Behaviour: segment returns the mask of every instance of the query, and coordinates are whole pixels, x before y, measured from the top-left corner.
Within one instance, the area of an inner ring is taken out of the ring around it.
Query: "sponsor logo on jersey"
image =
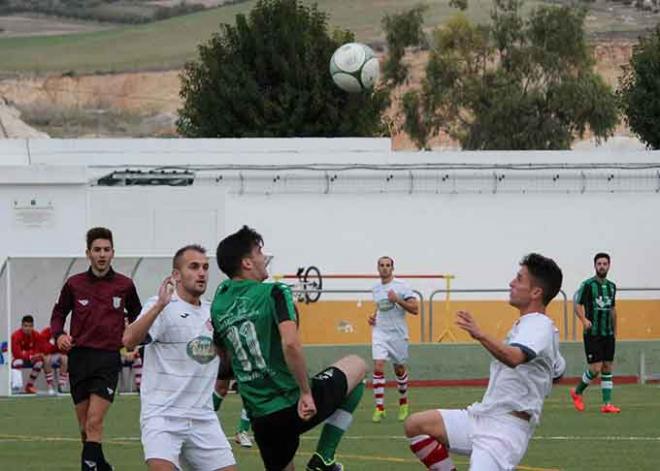
[[[216,352],[213,344],[213,340],[211,337],[199,335],[201,336],[196,337],[189,341],[186,347],[186,351],[188,356],[195,361],[201,364],[206,364],[211,362],[216,356]]]
[[[180,317],[184,319],[190,316],[190,314],[188,313],[182,313],[181,312]]]
[[[89,304],[89,300],[85,299],[79,299],[78,301],[80,305],[85,306],[87,306]]]
[[[599,296],[595,301],[596,304],[598,309],[608,309],[610,308],[612,303],[611,298],[607,297]]]
[[[390,300],[386,298],[377,301],[377,305],[379,310],[382,311],[388,311],[394,308],[395,304],[390,301]]]
[[[106,390],[108,393],[108,394],[112,395],[114,392],[114,390],[108,387],[107,386]]]
[[[116,309],[120,308],[122,299],[121,297],[113,297],[113,307]]]

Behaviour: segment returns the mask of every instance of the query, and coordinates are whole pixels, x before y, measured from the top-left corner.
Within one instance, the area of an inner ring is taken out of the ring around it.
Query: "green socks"
[[[603,373],[601,376],[601,385],[602,399],[604,404],[608,404],[611,403],[613,384],[613,377],[612,373]]]
[[[597,377],[598,373],[593,372],[587,368],[583,374],[581,381],[576,388],[575,392],[580,395],[581,395],[593,379]]]
[[[334,462],[335,452],[344,433],[348,429],[352,422],[353,418],[352,414],[357,407],[363,395],[365,387],[363,383],[359,383],[346,397],[337,410],[325,421],[317,447],[316,452],[323,460],[327,464]]]
[[[249,432],[250,428],[250,421],[244,408],[242,408],[239,420],[237,427],[237,433]]]

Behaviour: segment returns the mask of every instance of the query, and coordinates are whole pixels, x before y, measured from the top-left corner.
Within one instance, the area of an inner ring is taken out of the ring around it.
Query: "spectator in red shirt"
[[[109,471],[113,469],[104,457],[102,449],[103,425],[104,418],[114,398],[121,366],[120,354],[125,316],[132,323],[142,309],[136,289],[131,279],[114,271],[111,266],[114,253],[112,232],[108,228],[96,227],[88,231],[86,237],[86,255],[91,265],[87,271],[72,276],[67,280],[53,309],[51,320],[52,334],[58,348],[68,353],[69,361],[69,383],[83,442],[83,450],[81,456],[81,470]],[[65,333],[63,329],[68,314],[71,313],[70,334]]]
[[[47,380],[49,375],[51,376],[51,381],[54,381],[54,367],[59,364],[58,381],[58,388],[59,392],[64,392],[68,383],[68,357],[66,352],[62,351],[55,345],[55,341],[52,337],[50,326],[46,326],[40,333],[42,345],[42,350],[44,354],[44,368]]]
[[[37,391],[35,386],[35,382],[43,367],[44,368],[49,390],[49,394],[54,394],[53,383],[52,370],[44,364],[44,346],[39,332],[34,329],[34,319],[32,315],[24,315],[21,321],[21,328],[12,333],[11,339],[12,345],[12,368],[19,370],[23,368],[32,368],[24,392],[30,394],[35,394]]]

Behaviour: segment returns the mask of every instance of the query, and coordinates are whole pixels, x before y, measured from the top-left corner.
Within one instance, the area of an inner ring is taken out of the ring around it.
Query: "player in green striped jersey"
[[[615,304],[616,290],[616,285],[606,278],[610,268],[610,256],[606,253],[597,253],[594,258],[595,276],[584,281],[581,285],[576,296],[576,312],[583,326],[584,345],[588,366],[583,374],[580,384],[570,392],[575,408],[579,411],[584,411],[583,393],[592,380],[601,375],[602,404],[601,413],[619,413],[620,409],[611,403],[613,383],[612,365],[615,351],[616,321],[616,308]]]
[[[217,251],[218,266],[229,278],[221,283],[217,289],[211,308],[214,336],[223,360],[228,357],[246,410],[251,421],[254,434],[266,471],[293,470],[293,459],[299,444],[299,436],[324,421],[316,451],[306,466],[307,471],[343,471],[343,466],[335,461],[335,451],[344,433],[352,422],[352,415],[363,394],[366,363],[356,355],[347,355],[311,378],[307,374],[306,363],[297,329],[297,317],[289,287],[283,284],[267,282],[267,257],[262,251],[263,239],[255,230],[245,226],[237,232],[228,236],[219,243]]]

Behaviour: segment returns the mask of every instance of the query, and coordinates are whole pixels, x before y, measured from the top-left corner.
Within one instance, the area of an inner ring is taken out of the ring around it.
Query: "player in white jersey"
[[[407,282],[397,279],[393,276],[394,262],[390,256],[379,257],[377,266],[380,280],[372,289],[373,298],[376,305],[376,311],[369,319],[369,323],[372,327],[372,356],[374,363],[373,382],[374,398],[376,406],[372,418],[373,422],[380,423],[385,416],[384,399],[384,389],[385,383],[384,366],[387,361],[392,361],[399,391],[399,407],[398,418],[401,422],[408,416],[409,410],[407,394],[408,384],[408,372],[406,366],[408,355],[408,343],[409,337],[406,316],[407,312],[416,315],[418,311],[418,305],[416,297]]]
[[[207,287],[209,262],[204,248],[197,245],[188,245],[178,250],[173,259],[173,274],[164,280],[157,295],[148,300],[137,320],[127,327],[123,339],[124,345],[130,349],[145,339],[149,342],[145,348],[141,393],[141,432],[146,464],[150,471],[173,471],[184,467],[202,471],[219,470],[236,470],[236,461],[213,407],[212,395],[219,368],[219,362],[214,345],[209,303],[201,298]]]
[[[509,303],[520,311],[520,316],[503,342],[482,331],[468,312],[458,311],[456,323],[495,357],[491,364],[489,383],[483,399],[462,410],[441,409],[429,410],[411,415],[405,423],[405,430],[412,451],[429,469],[447,471],[455,469],[447,451],[470,456],[470,470],[479,471],[512,470],[522,460],[535,427],[539,422],[544,399],[550,392],[553,381],[562,377],[566,364],[559,351],[558,332],[553,322],[545,313],[546,307],[561,289],[562,272],[554,261],[533,252],[522,259],[517,275],[510,283]]]

